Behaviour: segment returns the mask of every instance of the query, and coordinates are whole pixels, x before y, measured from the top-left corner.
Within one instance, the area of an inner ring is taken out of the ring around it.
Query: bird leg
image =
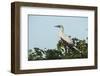
[[[67,54],[69,51],[69,47],[67,45],[66,48]]]

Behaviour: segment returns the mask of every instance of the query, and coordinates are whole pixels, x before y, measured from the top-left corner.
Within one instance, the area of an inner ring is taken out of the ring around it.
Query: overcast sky
[[[57,41],[59,40],[58,33],[58,29],[53,26],[58,25],[60,24],[64,26],[64,31],[66,35],[70,35],[72,37],[76,37],[80,39],[85,39],[88,35],[88,17],[77,17],[65,16],[67,17],[63,16],[51,16],[35,15],[30,15],[28,16],[29,18],[29,25],[28,23],[29,29],[28,27],[29,33],[28,31],[29,37],[28,39],[29,43],[29,49],[36,47],[43,49],[43,48],[52,49],[56,48]]]

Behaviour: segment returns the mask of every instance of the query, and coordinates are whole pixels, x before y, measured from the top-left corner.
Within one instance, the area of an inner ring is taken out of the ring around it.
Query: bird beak
[[[60,25],[57,25],[54,27],[59,28],[60,28]]]

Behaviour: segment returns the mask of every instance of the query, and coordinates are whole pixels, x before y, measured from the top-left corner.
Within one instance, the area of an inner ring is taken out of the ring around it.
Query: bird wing
[[[70,44],[74,44],[73,43],[72,39],[67,36],[66,37],[65,35],[61,37]]]
[[[59,37],[66,41],[67,43],[72,44],[73,44],[73,43],[72,39],[68,36],[63,33],[65,32],[59,31]]]
[[[73,44],[73,42],[71,38],[66,35],[63,34],[65,33],[60,32],[59,34],[60,38],[61,38],[70,44]]]

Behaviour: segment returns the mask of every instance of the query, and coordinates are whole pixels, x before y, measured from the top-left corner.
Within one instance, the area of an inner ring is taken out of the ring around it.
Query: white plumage
[[[58,25],[54,27],[60,28],[59,29],[59,33],[58,34],[61,39],[65,42],[66,42],[66,46],[72,45],[71,46],[71,47],[80,52],[80,50],[75,47],[73,43],[73,40],[68,36],[64,34],[64,27],[62,25]]]
[[[60,29],[58,34],[60,38],[61,38],[67,42],[67,43],[72,44],[73,44],[73,43],[72,39],[68,36],[64,34],[64,32],[63,25]]]
[[[54,27],[58,27],[59,29],[59,34],[58,32],[59,37],[66,41],[67,43],[72,44],[73,44],[73,43],[72,39],[68,36],[64,34],[64,27],[62,25],[58,25]]]

